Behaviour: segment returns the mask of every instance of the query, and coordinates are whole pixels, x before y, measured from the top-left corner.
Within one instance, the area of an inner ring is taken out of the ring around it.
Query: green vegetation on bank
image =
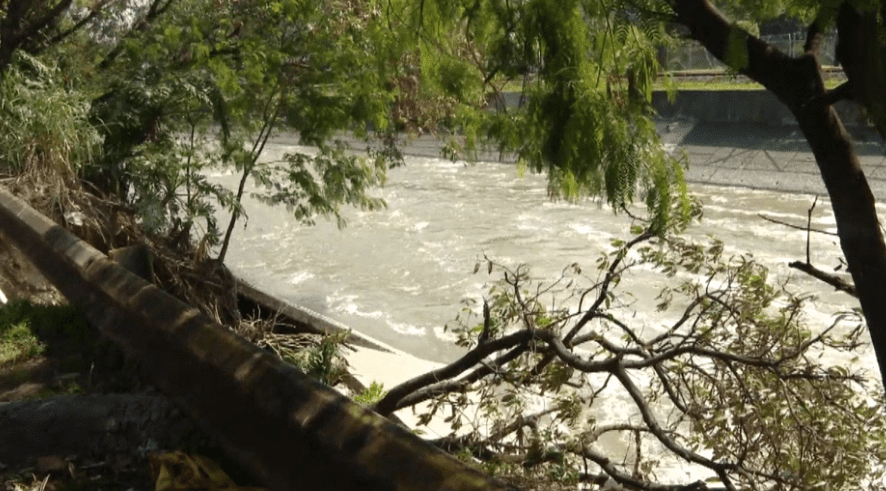
[[[96,338],[96,334],[90,326],[81,312],[75,306],[65,305],[60,306],[48,305],[38,305],[26,300],[14,300],[0,308],[0,367],[27,359],[47,352],[47,339],[62,337],[69,343],[73,344],[76,351],[92,351],[91,346]]]
[[[738,90],[766,90],[766,88],[756,82],[743,78],[739,78],[722,72],[718,72],[709,80],[694,80],[677,76],[669,76],[672,74],[665,74],[656,79],[654,86],[654,90],[677,90],[675,91],[686,90],[717,91]],[[833,89],[845,82],[845,78],[835,77],[830,77],[825,79],[825,87],[828,89]]]

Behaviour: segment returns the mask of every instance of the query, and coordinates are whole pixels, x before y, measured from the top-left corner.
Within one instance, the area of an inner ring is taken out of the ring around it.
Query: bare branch
[[[588,322],[593,319],[601,305],[605,302],[607,293],[612,282],[618,275],[616,272],[619,266],[631,248],[638,244],[651,239],[656,236],[647,230],[630,241],[626,243],[622,249],[622,253],[618,255],[607,270],[604,280],[600,286],[600,290],[597,298],[593,305],[587,310],[585,315],[575,325],[563,339],[564,343],[569,344],[572,340],[584,326]]]
[[[586,446],[575,453],[577,453],[598,465],[611,479],[621,485],[629,488],[650,491],[711,491],[704,482],[700,481],[686,485],[672,484],[660,484],[644,481],[618,469],[609,458]]]
[[[633,400],[650,432],[670,451],[687,461],[701,465],[715,471],[730,491],[736,490],[726,475],[726,471],[733,468],[734,464],[716,462],[679,445],[662,429],[643,395],[628,375],[624,365],[619,362],[616,366],[614,374]]]
[[[385,397],[376,404],[374,410],[385,417],[397,409],[398,402],[408,395],[414,392],[437,382],[448,380],[453,378],[481,362],[486,357],[493,353],[527,343],[532,339],[533,331],[523,330],[488,342],[478,346],[451,364],[426,373],[407,381],[390,390]]]
[[[806,260],[807,264],[811,264],[810,255],[810,239],[811,221],[812,213],[817,203],[818,196],[816,195],[813,203],[807,212],[807,216],[806,253]]]
[[[765,220],[798,230],[808,230],[815,233],[820,234],[829,235],[833,237],[837,236],[836,232],[829,232],[826,230],[821,230],[813,228],[805,227],[800,225],[796,225],[771,218],[761,213],[758,213],[757,216]]]
[[[563,339],[564,344],[570,346],[573,339],[584,327],[599,314],[599,308],[605,302],[613,281],[618,275],[618,269],[629,250],[638,244],[649,240],[655,237],[648,229],[624,245],[620,253],[608,268],[603,281],[599,285],[599,291],[596,300],[580,319],[566,335]],[[532,372],[536,374],[540,373],[553,359],[552,355],[548,354],[534,367]],[[583,293],[582,299],[579,303],[580,310],[584,297]]]
[[[403,391],[404,395],[400,396],[398,401],[392,400],[386,403],[394,406],[387,414],[403,408],[412,406],[441,395],[454,392],[464,391],[473,383],[493,373],[497,367],[504,366],[523,354],[528,348],[530,341],[526,340],[510,349],[507,353],[498,357],[490,363],[483,363],[472,372],[458,380],[443,379],[419,389],[412,391]],[[502,341],[498,339],[483,346],[488,347],[496,341]],[[403,383],[411,383],[424,375]],[[391,390],[399,390],[403,384]],[[375,410],[381,414],[386,415],[376,408]],[[389,392],[385,398],[391,397]]]
[[[788,264],[789,267],[802,271],[832,286],[838,290],[857,298],[858,294],[855,286],[840,278],[835,275],[825,272],[808,263],[802,263],[798,261],[795,261]]]

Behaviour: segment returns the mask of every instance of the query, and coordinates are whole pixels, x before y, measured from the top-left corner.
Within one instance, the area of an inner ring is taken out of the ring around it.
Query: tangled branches
[[[490,471],[511,474],[518,470],[544,474],[558,481],[616,485],[629,489],[660,490],[695,489],[844,489],[875,485],[882,476],[886,433],[879,403],[865,373],[856,367],[826,365],[825,359],[852,354],[862,343],[863,327],[853,314],[840,315],[829,327],[813,331],[804,324],[804,305],[811,299],[790,292],[786,284],[772,285],[765,267],[746,257],[724,257],[722,242],[701,245],[642,233],[629,242],[614,241],[614,251],[599,258],[596,278],[583,274],[578,263],[568,267],[549,285],[533,280],[526,266],[510,269],[484,257],[487,272],[501,271],[503,278],[492,287],[479,315],[473,311],[478,302],[467,301],[452,330],[469,350],[460,360],[394,387],[374,407],[384,416],[409,406],[421,410],[420,422],[428,424],[437,413],[447,412],[451,432],[434,443],[482,462]],[[624,285],[648,290],[651,281],[659,282],[657,305],[646,305]],[[690,478],[675,482],[673,469]],[[658,311],[643,321],[644,310]]]

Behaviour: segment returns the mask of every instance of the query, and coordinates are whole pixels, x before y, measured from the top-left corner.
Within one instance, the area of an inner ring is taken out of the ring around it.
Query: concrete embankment
[[[689,161],[686,180],[693,183],[748,187],[777,191],[827,195],[809,145],[786,106],[767,90],[735,91],[685,91],[677,93],[672,103],[663,92],[654,93],[653,103],[659,114],[657,129],[666,147],[674,152],[685,151]],[[886,199],[886,158],[882,139],[869,125],[859,105],[842,100],[834,106],[850,135],[874,195],[880,200]]]

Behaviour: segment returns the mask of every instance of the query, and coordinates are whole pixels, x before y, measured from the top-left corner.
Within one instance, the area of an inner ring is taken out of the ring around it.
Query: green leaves
[[[71,177],[82,167],[91,164],[100,154],[100,136],[88,122],[89,103],[84,94],[69,91],[64,87],[63,74],[54,66],[21,52],[17,52],[14,61],[0,80],[0,146],[3,150],[0,172],[17,173],[29,170]]]
[[[728,67],[734,71],[738,72],[746,68],[749,62],[749,57],[747,47],[747,42],[748,32],[737,25],[733,25],[730,30],[728,38],[728,44],[725,61]]]
[[[339,207],[348,204],[375,210],[384,204],[365,193],[370,186],[382,183],[387,166],[403,161],[390,136],[390,107],[395,97],[388,87],[388,60],[397,44],[374,2],[245,0],[236,2],[210,2],[202,0],[177,0],[159,17],[145,23],[123,38],[123,45],[108,84],[99,88],[105,94],[94,103],[92,118],[104,137],[105,155],[100,165],[92,167],[90,179],[134,204],[151,218],[145,222],[155,234],[174,229],[203,213],[209,237],[218,237],[211,206],[221,205],[235,212],[223,243],[228,243],[234,222],[244,214],[239,204],[244,189],[233,193],[207,185],[200,174],[207,166],[234,168],[245,180],[253,176],[262,189],[257,194],[267,202],[285,205],[304,223],[312,223],[316,216],[340,218]],[[278,167],[258,164],[267,141],[279,130],[292,131],[304,144],[321,148],[318,155],[299,154]],[[462,93],[472,85],[457,59],[443,69],[448,92]],[[357,158],[330,141],[340,132],[348,131],[365,140],[369,156]],[[378,136],[381,144],[371,142]]]
[[[652,83],[659,70],[653,49],[665,36],[661,21],[665,16],[658,4],[643,5],[642,10],[632,2],[567,1],[535,0],[525,2],[426,0],[417,13],[425,22],[416,24],[420,54],[422,91],[434,90],[463,104],[476,104],[472,81],[483,81],[486,101],[497,106],[499,111],[473,112],[481,117],[472,120],[461,114],[454,121],[470,146],[473,135],[481,135],[496,143],[501,151],[516,153],[521,169],[548,173],[551,197],[574,200],[590,196],[602,196],[617,212],[639,197],[645,197],[653,227],[657,232],[688,221],[691,209],[682,177],[682,163],[665,153],[650,118]],[[525,105],[519,108],[500,106],[504,92],[519,91]]]
[[[347,153],[344,148],[323,145],[316,156],[297,152],[286,156],[287,166],[268,166],[254,175],[264,190],[254,194],[256,198],[273,205],[283,204],[299,221],[312,225],[317,215],[335,218],[340,227],[346,224],[340,213],[340,205],[352,205],[364,210],[377,210],[386,206],[383,201],[368,194],[369,189],[384,180],[385,162]]]
[[[354,397],[354,401],[363,404],[367,406],[371,406],[375,404],[379,401],[386,395],[386,391],[384,391],[384,384],[372,381],[369,387],[365,388],[364,392]]]
[[[712,487],[722,485],[723,471],[736,489],[861,489],[883,476],[886,434],[881,388],[859,368],[833,361],[856,354],[864,330],[859,315],[843,314],[824,330],[806,322],[803,312],[810,297],[794,295],[787,282],[773,285],[768,270],[749,255],[724,256],[724,243],[714,239],[696,243],[668,235],[656,237],[641,229],[642,235],[629,240],[613,239],[613,249],[602,254],[597,277],[583,275],[576,264],[567,266],[559,278],[535,279],[526,266],[509,269],[485,257],[477,263],[475,274],[491,263],[503,276],[483,293],[489,310],[482,316],[496,332],[490,339],[497,343],[528,333],[533,339],[526,344],[499,345],[500,349],[469,367],[458,361],[460,375],[436,379],[412,393],[432,397],[429,410],[419,424],[427,424],[435,412],[446,414],[454,433],[442,439],[455,439],[487,463],[509,462],[538,479],[568,482],[591,461],[612,463],[599,472],[641,480],[637,488],[654,488],[663,465],[673,458],[708,470]],[[458,344],[477,351],[489,346],[474,342],[483,331],[473,298],[466,300],[453,328]],[[633,297],[633,290],[662,283],[659,314],[643,316],[646,299]],[[609,446],[605,438],[630,444]],[[515,471],[498,465],[495,472]],[[664,284],[649,275],[662,275]]]

